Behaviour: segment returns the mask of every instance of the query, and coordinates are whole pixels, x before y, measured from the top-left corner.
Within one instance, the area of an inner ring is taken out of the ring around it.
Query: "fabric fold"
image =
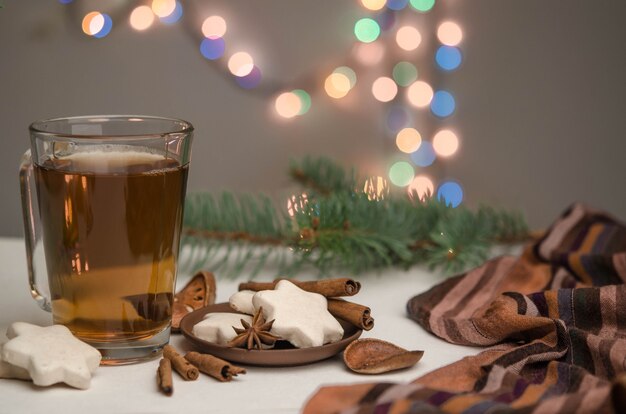
[[[408,316],[429,332],[451,343],[489,347],[476,356],[468,357],[429,373],[408,384],[361,384],[357,386],[324,387],[314,394],[304,409],[304,413],[403,413],[426,412],[467,413],[492,412],[547,413],[626,412],[623,404],[626,380],[626,274],[626,226],[609,215],[576,203],[559,217],[542,239],[526,248],[520,257],[504,256],[489,261],[468,273],[451,278],[410,300],[407,304]]]

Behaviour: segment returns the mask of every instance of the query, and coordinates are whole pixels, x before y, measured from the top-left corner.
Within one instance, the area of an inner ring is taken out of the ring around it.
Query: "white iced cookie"
[[[255,315],[255,309],[252,302],[252,298],[257,292],[249,290],[243,290],[237,292],[230,296],[229,301],[230,306],[236,311],[251,315]]]
[[[18,367],[12,365],[1,359],[2,351],[3,344],[0,344],[0,378],[31,380],[29,373],[25,369]]]
[[[199,322],[193,327],[192,332],[195,336],[203,340],[217,344],[223,345],[230,341],[237,335],[233,327],[242,327],[241,320],[242,319],[250,323],[252,322],[252,316],[233,313],[209,313]]]
[[[276,289],[257,292],[252,299],[255,309],[263,306],[263,313],[266,320],[275,320],[271,332],[283,338],[298,348],[312,347],[339,341],[343,336],[344,331],[341,325],[327,310],[327,301],[325,297],[316,293],[306,292],[287,280],[281,280],[274,288]]]
[[[8,328],[7,335],[10,339],[2,348],[1,359],[14,366],[27,370],[34,383],[40,386],[48,386],[59,382],[63,382],[75,388],[86,389],[90,386],[91,375],[100,364],[101,356],[98,350],[74,337],[67,327],[60,325],[42,327],[22,322],[15,322]]]

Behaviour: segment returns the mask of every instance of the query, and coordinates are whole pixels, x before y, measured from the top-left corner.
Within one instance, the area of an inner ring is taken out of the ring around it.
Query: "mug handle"
[[[29,284],[32,296],[41,308],[49,312],[51,311],[51,300],[39,291],[36,282],[36,271],[34,261],[35,247],[42,233],[38,230],[38,214],[33,204],[33,166],[30,148],[24,154],[21,159],[19,174],[21,197],[21,203],[23,216],[26,250],[27,263]]]

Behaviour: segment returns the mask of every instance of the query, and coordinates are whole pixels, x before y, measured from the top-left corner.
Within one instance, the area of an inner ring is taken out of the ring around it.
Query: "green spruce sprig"
[[[293,162],[288,175],[303,187],[303,195],[293,197],[291,213],[277,209],[268,197],[226,193],[219,197],[204,193],[189,195],[186,204],[183,241],[184,267],[190,272],[203,266],[221,274],[236,276],[245,272],[247,277],[252,277],[262,269],[269,268],[281,275],[290,275],[308,268],[316,269],[319,276],[326,276],[338,271],[357,276],[362,271],[395,266],[405,268],[418,264],[425,264],[448,273],[462,271],[485,260],[492,245],[498,243],[517,243],[528,239],[530,233],[520,212],[509,212],[485,206],[474,212],[465,207],[450,208],[432,196],[422,200],[402,194],[389,194],[379,199],[365,192],[354,170],[347,171],[326,158],[305,158],[301,163]]]

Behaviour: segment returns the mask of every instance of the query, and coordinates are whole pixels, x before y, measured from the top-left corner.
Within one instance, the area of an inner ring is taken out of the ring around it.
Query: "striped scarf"
[[[488,347],[478,355],[465,358],[427,374],[408,384],[377,383],[323,387],[307,402],[303,413],[468,413],[626,413],[626,284],[626,226],[606,214],[575,204],[560,217],[541,240],[525,249],[521,257],[502,257],[489,261],[479,268],[448,280],[413,298],[407,303],[408,315],[431,333],[451,343]]]

